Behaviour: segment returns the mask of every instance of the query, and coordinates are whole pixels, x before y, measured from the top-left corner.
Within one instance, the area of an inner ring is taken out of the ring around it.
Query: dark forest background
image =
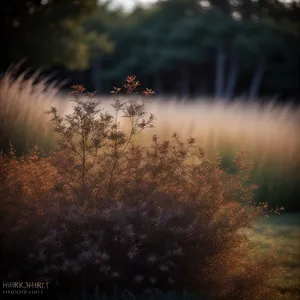
[[[300,53],[300,2],[285,3],[275,0],[170,0],[160,1],[148,8],[137,7],[129,14],[120,9],[110,10],[110,1],[100,4],[95,0],[37,0],[25,1],[15,0],[1,1],[2,54],[0,60],[2,73],[12,63],[25,59],[24,68],[43,69],[45,74],[55,72],[56,79],[69,79],[66,88],[73,84],[83,84],[89,89],[106,94],[115,86],[119,86],[127,75],[134,74],[144,85],[154,89],[159,96],[176,95],[184,97],[210,96],[229,99],[240,97],[247,100],[273,97],[282,101],[293,100],[300,101],[299,85]]]

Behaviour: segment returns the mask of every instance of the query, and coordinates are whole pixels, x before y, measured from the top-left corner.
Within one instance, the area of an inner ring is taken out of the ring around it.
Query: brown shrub
[[[71,287],[93,286],[98,283],[109,288],[116,285],[134,290],[157,287],[165,291],[173,287],[187,287],[207,295],[213,299],[275,299],[278,295],[269,287],[268,282],[276,264],[271,254],[257,262],[248,259],[250,252],[247,236],[242,233],[242,229],[251,227],[256,219],[267,212],[267,204],[253,205],[251,192],[257,187],[247,185],[248,176],[251,166],[245,158],[245,151],[238,153],[235,161],[236,173],[226,174],[221,168],[219,159],[213,162],[207,159],[202,149],[195,144],[195,140],[191,138],[184,142],[174,133],[172,141],[160,141],[155,135],[150,148],[134,145],[133,138],[139,131],[152,126],[154,117],[150,115],[147,119],[146,102],[131,101],[123,103],[118,97],[115,102],[116,118],[100,111],[98,102],[80,86],[74,86],[76,104],[73,114],[62,118],[54,107],[51,111],[54,130],[60,137],[59,144],[61,149],[50,158],[38,156],[36,151],[23,159],[1,157],[1,195],[5,200],[0,212],[6,216],[1,225],[2,244],[6,261],[1,267],[1,274],[13,278],[45,276]],[[119,130],[118,114],[121,110],[133,125],[129,136]],[[133,92],[139,84],[134,77],[128,77],[125,85],[126,91]],[[198,161],[187,164],[193,156]],[[23,254],[17,261],[13,261],[18,255]],[[118,95],[121,90],[115,89],[114,93]],[[85,102],[82,96],[89,96]],[[145,94],[153,93],[146,89]]]

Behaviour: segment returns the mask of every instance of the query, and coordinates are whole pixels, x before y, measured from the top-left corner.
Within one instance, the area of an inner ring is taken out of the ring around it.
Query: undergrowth
[[[277,299],[280,294],[269,285],[277,265],[272,252],[257,259],[252,259],[247,235],[242,234],[242,229],[251,228],[257,219],[266,215],[269,211],[266,203],[256,204],[253,200],[253,191],[258,187],[247,183],[253,166],[248,160],[245,151],[238,152],[234,160],[235,172],[229,173],[223,170],[219,156],[213,161],[208,159],[203,150],[192,137],[184,141],[175,132],[171,140],[161,140],[155,134],[149,147],[135,144],[135,137],[142,131],[153,127],[155,116],[147,112],[148,96],[153,94],[153,90],[145,89],[143,98],[122,100],[122,91],[129,94],[136,92],[139,85],[134,76],[128,76],[123,88],[114,88],[114,115],[101,111],[101,104],[93,93],[86,92],[83,86],[73,86],[73,92],[75,105],[72,114],[61,116],[56,108],[52,107],[49,113],[59,149],[47,157],[36,147],[27,155],[18,158],[12,146],[9,155],[2,154],[0,158],[0,190],[1,206],[0,210],[1,264],[1,276],[7,280],[50,280],[56,293],[66,289],[79,294],[85,288],[90,292],[99,284],[105,293],[112,294],[115,288],[128,289],[135,295],[153,287],[165,292],[178,288],[205,295],[212,299],[250,299]],[[130,121],[131,129],[128,134],[121,130],[119,121],[120,115]],[[187,163],[194,156],[194,163]],[[277,213],[282,209],[277,209],[271,212]]]

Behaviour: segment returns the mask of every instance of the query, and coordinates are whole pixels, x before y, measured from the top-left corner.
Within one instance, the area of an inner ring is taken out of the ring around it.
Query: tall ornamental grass
[[[213,159],[216,152],[220,153],[222,157],[222,165],[230,172],[233,166],[232,159],[237,151],[244,148],[255,164],[249,180],[254,183],[258,183],[259,187],[255,193],[256,202],[268,201],[274,207],[283,205],[287,211],[299,211],[300,207],[300,122],[300,109],[290,104],[278,105],[274,101],[263,104],[253,102],[249,103],[238,100],[231,103],[200,98],[191,103],[177,103],[174,99],[157,98],[147,107],[156,115],[155,132],[163,139],[172,137],[173,132],[177,132],[184,140],[193,135],[206,150],[209,159]],[[29,78],[26,72],[16,77],[17,67],[7,71],[1,78],[0,83],[0,151],[8,152],[10,141],[15,146],[18,155],[27,151],[35,145],[49,153],[53,151],[57,145],[55,141],[55,134],[51,129],[49,115],[44,113],[54,104],[64,113],[72,112],[73,108],[72,98],[61,94],[58,85],[49,85],[47,78],[38,81],[38,74]],[[152,142],[152,131],[144,131],[135,137],[137,144],[149,146]],[[102,107],[110,113],[113,113],[112,103],[110,98],[101,97]],[[120,127],[128,134],[130,129],[130,124],[127,119],[120,119]],[[135,99],[132,94],[128,94],[126,98]]]
[[[50,77],[45,77],[41,79],[40,71],[28,77],[29,71],[20,72],[20,65],[15,65],[2,74],[0,78],[0,151],[9,152],[9,143],[12,143],[16,149],[18,154],[23,154],[35,145],[39,145],[40,148],[46,151],[51,151],[55,148],[54,135],[48,123],[49,119],[45,113],[52,104],[61,107],[68,105],[58,97],[60,85],[55,82],[49,83]]]

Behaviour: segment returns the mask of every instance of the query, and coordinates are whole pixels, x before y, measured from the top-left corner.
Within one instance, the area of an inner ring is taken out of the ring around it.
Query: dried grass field
[[[261,186],[256,195],[258,201],[269,201],[271,206],[284,206],[288,212],[259,221],[254,231],[249,232],[252,241],[260,246],[253,251],[258,254],[276,245],[277,257],[285,271],[284,275],[274,280],[274,286],[286,295],[286,299],[299,299],[300,287],[300,234],[300,217],[299,213],[300,203],[300,108],[292,105],[280,105],[270,101],[266,104],[250,103],[241,100],[237,100],[230,103],[208,99],[196,99],[192,102],[179,103],[172,99],[162,99],[154,97],[147,110],[156,116],[154,128],[145,130],[135,141],[146,146],[150,143],[153,134],[159,135],[160,139],[170,138],[173,132],[177,132],[183,138],[195,137],[198,144],[202,146],[206,154],[213,160],[217,152],[222,155],[224,166],[230,170],[230,160],[233,155],[242,148],[246,149],[250,158],[254,160],[256,166],[251,180]],[[55,148],[54,135],[48,122],[50,117],[44,113],[52,106],[56,106],[60,112],[69,113],[72,108],[71,96],[62,95],[57,87],[53,86],[48,87],[44,81],[34,85],[34,77],[24,82],[22,77],[14,79],[9,72],[1,78],[0,87],[0,147],[6,148],[10,140],[20,153],[37,144],[44,150],[50,152]],[[111,98],[102,97],[103,110],[112,111],[110,106]],[[121,126],[125,131],[129,128],[125,120],[121,120]]]

